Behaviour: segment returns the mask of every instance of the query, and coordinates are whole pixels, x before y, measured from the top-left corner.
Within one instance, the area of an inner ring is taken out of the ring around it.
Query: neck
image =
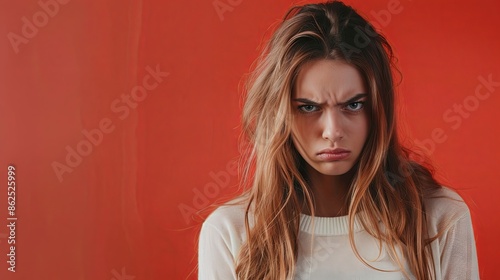
[[[320,173],[307,164],[306,170],[307,170],[309,186],[313,197],[314,203],[315,216],[320,217],[334,217],[348,215],[348,195],[351,182],[355,173],[355,168],[351,168],[351,170],[344,174],[335,176],[333,175],[325,175]],[[311,212],[306,203],[303,203],[304,206],[302,210],[303,214],[311,215]]]

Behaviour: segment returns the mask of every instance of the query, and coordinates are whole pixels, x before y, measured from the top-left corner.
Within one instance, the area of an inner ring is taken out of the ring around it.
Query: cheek
[[[368,135],[369,129],[369,124],[367,116],[357,116],[357,118],[346,119],[344,125],[343,124],[345,134],[351,143],[356,146],[363,145]]]
[[[305,135],[309,135],[318,125],[318,121],[319,121],[317,116],[306,115],[302,115],[299,113],[297,113],[293,120],[293,130],[294,128],[297,134]]]
[[[296,119],[292,127],[292,131],[297,139],[299,141],[304,145],[314,136],[313,132],[314,130],[315,124],[309,121],[309,122],[304,118],[299,118],[301,119]]]
[[[295,147],[299,152],[303,157],[307,150],[308,150],[311,143],[311,137],[313,136],[311,127],[307,125],[302,121],[303,122],[295,122],[293,126],[292,127],[292,141]]]
[[[366,117],[362,119],[359,126],[359,138],[362,146],[366,141],[369,133],[370,125],[367,115]]]

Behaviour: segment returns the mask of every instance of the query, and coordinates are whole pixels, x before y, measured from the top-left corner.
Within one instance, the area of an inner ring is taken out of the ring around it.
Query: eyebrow
[[[338,103],[337,105],[343,106],[356,101],[364,97],[366,97],[369,95],[366,93],[358,93],[346,101]],[[321,104],[305,98],[297,98],[292,100],[295,101],[317,106],[325,104],[327,102],[321,103]]]

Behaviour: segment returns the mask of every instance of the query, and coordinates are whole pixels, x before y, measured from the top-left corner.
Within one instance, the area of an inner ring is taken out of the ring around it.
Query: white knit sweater
[[[311,216],[301,214],[299,240],[299,250],[296,271],[293,279],[313,279],[317,280],[326,279],[341,279],[345,280],[364,279],[398,280],[407,279],[383,247],[379,256],[379,244],[377,240],[366,232],[357,220],[354,227],[354,236],[357,248],[362,257],[371,265],[379,269],[392,270],[392,272],[380,271],[363,264],[355,255],[349,242],[348,231],[348,216],[334,217],[315,217],[313,226]],[[469,209],[457,193],[444,187],[436,194],[437,198],[430,198],[425,201],[428,215],[429,230],[432,236],[443,229],[445,233],[431,244],[437,280],[460,280],[479,279],[478,266],[474,236]],[[199,240],[198,269],[199,280],[225,280],[236,279],[234,262],[240,248],[245,239],[244,215],[245,211],[245,205],[220,206],[207,218],[202,227]],[[399,255],[405,265],[406,261]],[[311,244],[313,233],[315,238]],[[410,273],[411,279],[416,278]]]

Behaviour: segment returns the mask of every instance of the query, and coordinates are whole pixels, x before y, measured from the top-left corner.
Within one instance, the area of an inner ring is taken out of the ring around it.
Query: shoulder
[[[220,206],[213,211],[206,219],[203,224],[213,226],[221,230],[226,229],[238,228],[244,226],[245,214],[247,205],[244,200],[238,198],[230,201]]]
[[[236,279],[235,268],[235,261],[243,242],[245,233],[245,223],[246,203],[240,199],[235,199],[225,204],[220,206],[208,216],[202,225],[199,237],[198,248],[198,279]]]
[[[245,216],[247,204],[243,199],[237,198],[216,208],[206,219],[203,223],[200,235],[202,237],[209,238],[213,241],[221,241],[225,243],[229,250],[235,253],[242,243],[245,237],[246,232],[245,229]]]
[[[462,198],[457,192],[446,186],[442,186],[425,199],[427,218],[427,222],[429,226],[429,232],[431,239],[435,237],[431,244],[434,266],[438,275],[443,279],[479,279],[477,256],[474,234],[470,212],[468,206]]]
[[[454,190],[447,186],[441,186],[441,188],[435,190],[425,196],[424,201],[428,221],[430,228],[438,231],[445,230],[457,223],[461,219],[470,217],[469,209],[466,203],[460,195]]]

